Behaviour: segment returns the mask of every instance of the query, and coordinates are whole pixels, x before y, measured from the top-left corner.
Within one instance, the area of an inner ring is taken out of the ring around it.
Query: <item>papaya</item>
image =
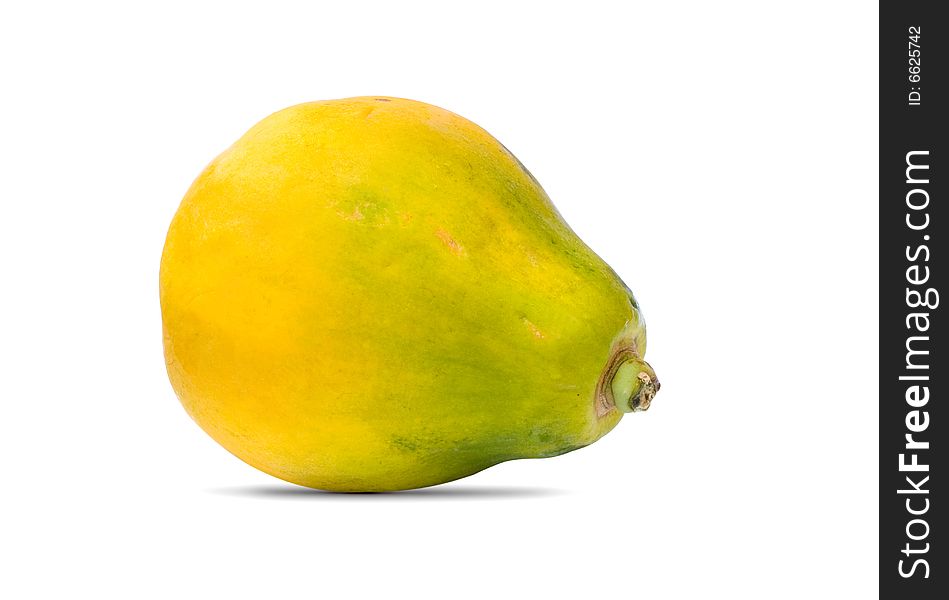
[[[449,482],[511,459],[550,457],[589,445],[612,429],[626,412],[647,409],[660,385],[653,369],[644,361],[647,330],[631,290],[565,223],[536,179],[503,145],[477,125],[449,111],[425,103],[391,97],[360,97],[295,105],[263,119],[206,167],[189,188],[170,224],[161,259],[159,283],[166,370],[175,393],[191,418],[225,449],[252,466],[287,482],[330,491],[359,492],[404,490]]]

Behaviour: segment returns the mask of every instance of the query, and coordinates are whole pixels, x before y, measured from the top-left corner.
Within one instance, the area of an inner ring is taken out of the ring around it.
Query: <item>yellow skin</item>
[[[209,435],[242,460],[276,477],[305,486],[338,491],[382,491],[423,487],[463,477],[509,459],[552,456],[592,443],[616,425],[623,413],[603,397],[603,370],[619,346],[645,353],[645,330],[633,296],[620,279],[565,224],[538,183],[498,141],[466,119],[428,104],[395,98],[367,97],[302,104],[279,112],[261,121],[206,168],[186,194],[169,230],[161,262],[160,291],[167,370],[174,389],[189,414]],[[616,403],[631,402],[627,377],[608,392],[627,396]]]

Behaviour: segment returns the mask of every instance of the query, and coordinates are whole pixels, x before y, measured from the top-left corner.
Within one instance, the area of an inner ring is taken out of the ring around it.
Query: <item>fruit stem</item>
[[[659,382],[654,371],[650,365],[640,358],[636,352],[630,352],[618,366],[612,378],[609,388],[615,404],[617,408],[624,412],[647,411],[660,386]]]
[[[654,397],[660,388],[660,384],[652,367],[640,357],[636,344],[627,342],[618,344],[614,347],[597,384],[595,396],[596,415],[602,418],[616,409],[626,412],[644,411],[648,409]]]

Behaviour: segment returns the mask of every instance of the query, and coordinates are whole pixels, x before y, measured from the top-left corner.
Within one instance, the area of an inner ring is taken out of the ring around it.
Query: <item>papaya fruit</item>
[[[635,297],[615,272],[573,233],[530,172],[499,142],[471,121],[430,104],[390,97],[361,97],[299,104],[266,117],[206,167],[184,196],[168,230],[160,267],[160,299],[166,367],[172,386],[188,414],[216,441],[246,463],[283,480],[323,490],[354,492],[404,490],[460,479],[506,460],[555,456],[588,445],[612,429],[625,412],[647,409],[660,384],[645,361],[646,331]]]

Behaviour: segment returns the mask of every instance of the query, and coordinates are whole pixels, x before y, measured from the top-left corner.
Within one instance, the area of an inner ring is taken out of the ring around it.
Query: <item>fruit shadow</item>
[[[344,502],[361,501],[385,501],[468,500],[493,500],[553,497],[567,494],[567,491],[558,489],[505,486],[470,486],[464,485],[442,486],[393,492],[349,493],[331,492],[289,485],[265,485],[211,489],[206,491],[214,494],[249,498],[287,500],[336,501]]]

